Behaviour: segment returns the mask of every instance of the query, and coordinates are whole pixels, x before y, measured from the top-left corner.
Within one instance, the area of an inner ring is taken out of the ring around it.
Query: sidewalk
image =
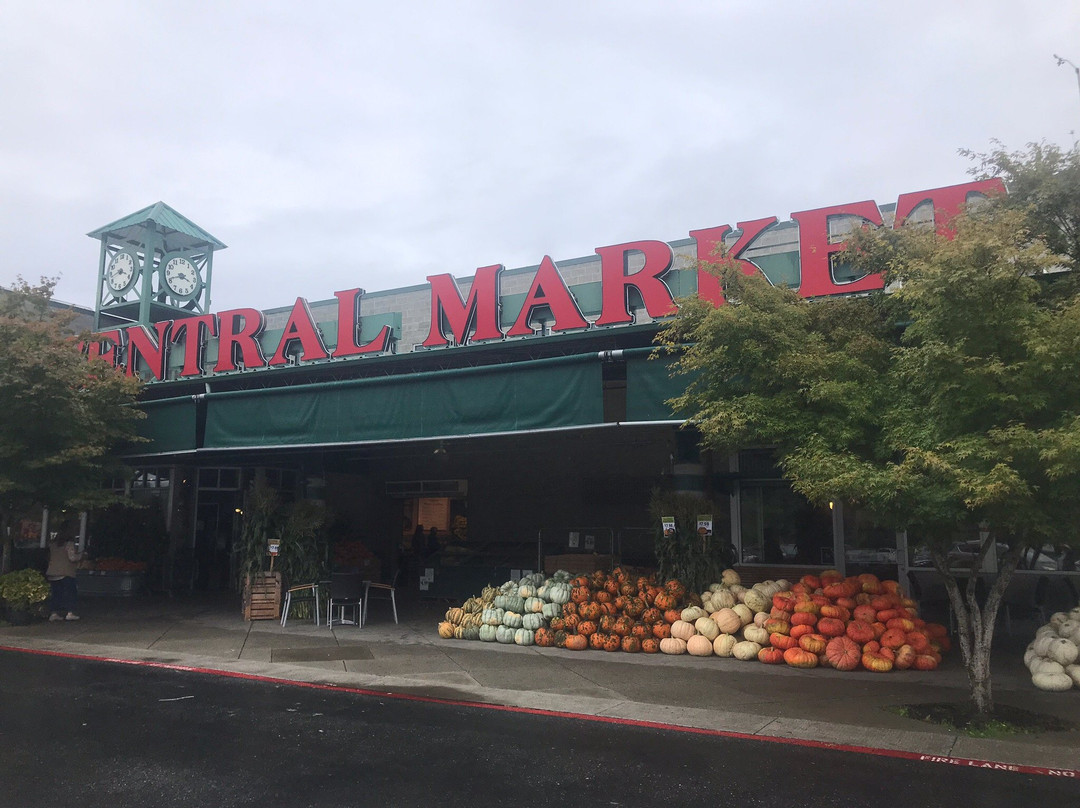
[[[804,671],[727,659],[564,650],[439,639],[435,628],[447,605],[423,601],[399,604],[399,624],[394,624],[389,603],[372,604],[369,623],[362,628],[336,625],[333,630],[294,618],[284,630],[276,621],[244,622],[236,596],[144,597],[125,599],[82,598],[79,622],[0,628],[0,647],[159,663],[294,681],[657,723],[734,733],[1047,768],[1080,769],[1080,730],[988,739],[972,738],[886,712],[885,707],[910,703],[967,700],[967,681],[956,648],[935,672],[841,673],[826,669]],[[1047,694],[1034,688],[1020,657],[1036,626],[1018,625],[1012,638],[1002,634],[995,642],[994,689],[996,702],[1055,715],[1080,724],[1080,691]]]

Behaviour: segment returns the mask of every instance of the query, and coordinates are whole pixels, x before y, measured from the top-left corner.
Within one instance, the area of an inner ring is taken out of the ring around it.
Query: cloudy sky
[[[158,2],[11,0],[0,6],[0,284],[59,274],[58,299],[93,305],[99,245],[85,233],[162,199],[230,246],[215,258],[213,309],[289,306],[298,295],[315,301],[356,285],[373,291],[423,283],[429,273],[467,274],[494,262],[513,267],[590,255],[596,247],[631,240],[685,238],[689,230],[865,199],[894,203],[900,193],[963,182],[971,163],[957,149],[987,150],[995,137],[1012,150],[1039,139],[1068,146],[1080,129],[1080,88],[1072,66],[1056,64],[1054,53],[1080,64],[1080,3],[1030,2],[782,3],[656,0],[513,2]]]

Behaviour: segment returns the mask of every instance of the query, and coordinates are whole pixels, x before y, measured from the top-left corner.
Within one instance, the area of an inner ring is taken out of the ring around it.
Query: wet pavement
[[[780,738],[1048,768],[1080,769],[1080,730],[975,738],[897,715],[887,708],[914,703],[966,701],[967,679],[956,648],[934,672],[842,673],[828,669],[800,670],[732,659],[615,653],[514,646],[438,638],[436,627],[448,604],[418,600],[399,602],[399,623],[395,624],[388,603],[372,604],[368,622],[363,627],[334,625],[333,630],[293,617],[283,629],[277,621],[244,621],[235,595],[204,595],[179,597],[82,598],[80,621],[0,628],[0,647],[158,664],[291,681],[664,724],[770,738]],[[1080,724],[1080,690],[1049,694],[1035,689],[1022,662],[1023,649],[1034,634],[1035,624],[1014,623],[1012,636],[1001,629],[995,643],[993,672],[996,703],[1041,712]]]

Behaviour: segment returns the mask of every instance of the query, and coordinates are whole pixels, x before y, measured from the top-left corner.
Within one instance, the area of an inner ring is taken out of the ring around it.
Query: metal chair
[[[387,599],[391,602],[395,624],[398,624],[395,595],[396,583],[400,574],[400,568],[395,573],[390,583],[365,582],[364,591],[363,622],[367,623],[368,605],[369,599],[373,597],[376,599]]]
[[[332,573],[331,577],[328,614],[328,628],[332,629],[335,621],[334,610],[338,610],[337,624],[342,625],[355,625],[360,628],[363,624],[363,619],[365,599],[365,583],[360,573]],[[352,609],[354,620],[348,620],[344,618],[346,609]]]
[[[295,585],[286,588],[281,617],[281,626],[285,628],[292,604],[313,603],[313,612],[314,622],[316,626],[320,625],[321,619],[321,607],[319,593],[319,582]]]

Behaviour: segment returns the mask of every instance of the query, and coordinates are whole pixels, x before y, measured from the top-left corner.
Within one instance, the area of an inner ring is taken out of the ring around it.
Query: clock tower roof
[[[226,245],[163,202],[159,201],[136,212],[88,233],[89,237],[99,239],[108,236],[117,240],[135,244],[139,243],[139,233],[145,230],[148,224],[154,224],[155,228],[165,239],[168,250],[189,250],[207,247],[214,249],[225,249]]]

